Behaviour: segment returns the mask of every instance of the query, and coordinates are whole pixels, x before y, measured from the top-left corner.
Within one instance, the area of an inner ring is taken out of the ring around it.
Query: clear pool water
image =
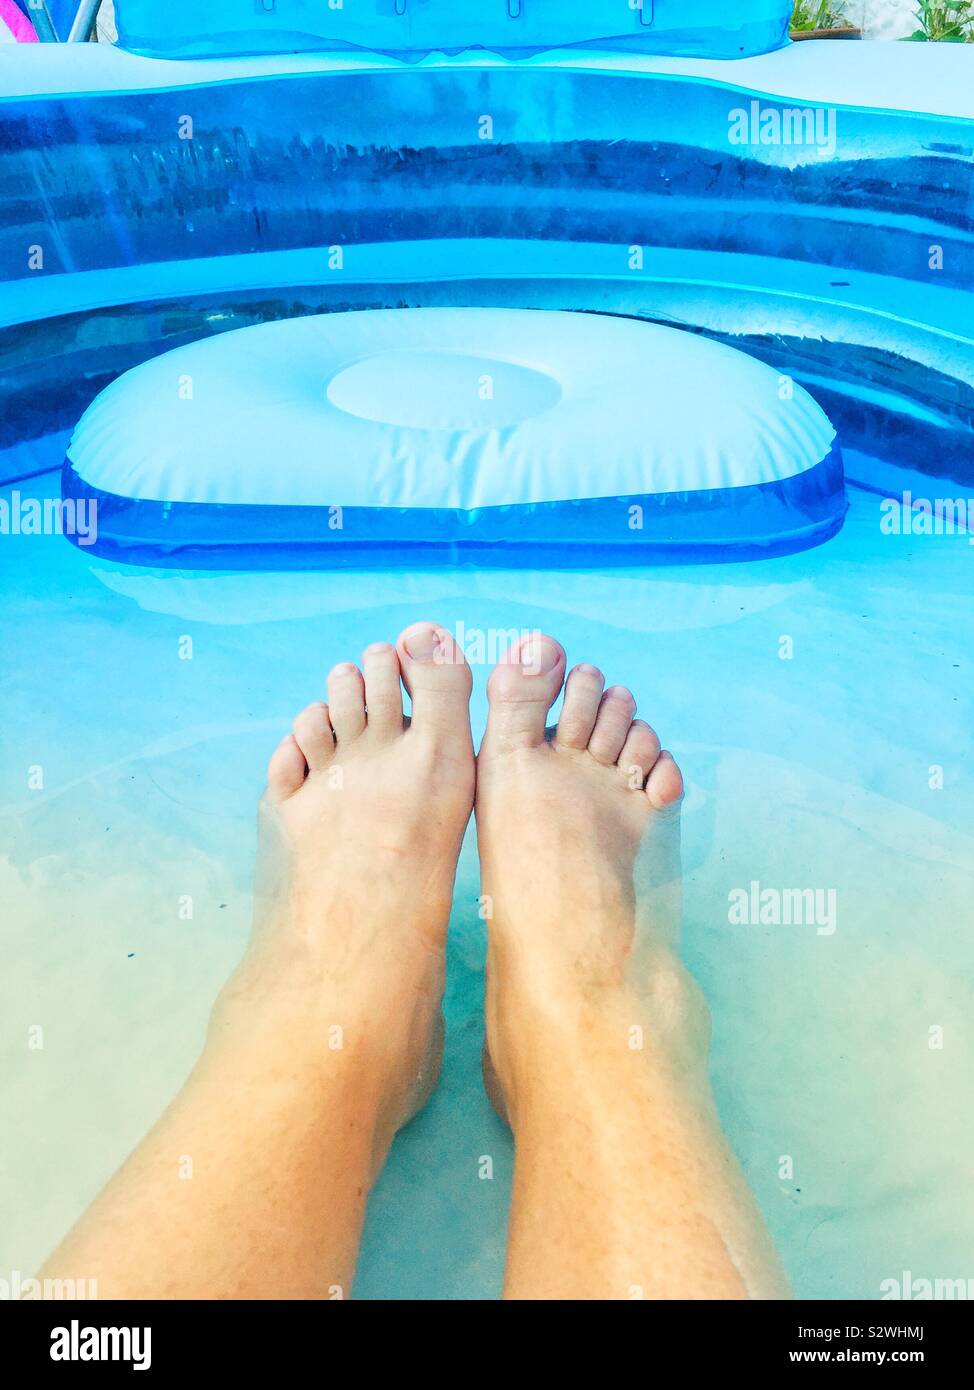
[[[852,488],[845,529],[818,550],[746,564],[560,573],[449,568],[318,574],[158,572],[109,564],[55,536],[1,538],[0,833],[4,955],[0,984],[0,1267],[29,1275],[155,1119],[193,1064],[213,998],[248,937],[255,803],[269,751],[334,663],[426,616],[463,630],[464,641],[540,626],[632,688],[687,772],[685,953],[714,1011],[713,1076],[722,1116],[801,1297],[877,1297],[913,1278],[974,1280],[970,1080],[974,1033],[971,535],[883,534],[880,491],[967,499],[974,455],[974,146],[964,46],[807,44],[739,65],[558,54],[519,65],[473,55],[400,70],[391,60],[304,58],[168,65],[87,44],[0,61],[0,497],[56,495],[66,436],[96,393],[126,368],[179,343],[265,319],[337,309],[453,303],[584,310],[646,317],[732,342],[808,386],[838,427]],[[371,1205],[356,1290],[365,1298],[492,1298],[500,1292],[512,1149],[479,1084],[483,935],[477,914],[478,868],[472,836],[462,856],[450,949],[446,1072],[429,1109],[399,1138]],[[749,887],[835,891],[835,928],[731,924],[728,894]],[[823,145],[730,142],[728,116],[754,102],[781,118],[795,100],[836,114]],[[487,666],[477,665],[473,721],[483,729]]]
[[[6,537],[2,548],[5,731],[0,767],[6,955],[0,986],[3,1122],[0,1129],[0,1267],[32,1271],[177,1090],[199,1047],[211,1001],[247,939],[256,802],[266,757],[297,708],[320,691],[326,667],[425,614],[476,635],[538,625],[633,689],[687,771],[685,955],[708,994],[715,1021],[713,1073],[722,1115],[801,1297],[879,1297],[884,1279],[973,1276],[974,1216],[967,1202],[974,1138],[969,1085],[974,994],[974,791],[971,784],[972,548],[967,537],[895,537],[880,533],[879,497],[854,489],[845,530],[817,551],[746,565],[560,574],[447,570],[413,574],[163,574],[105,565],[58,537]],[[401,1135],[372,1201],[355,1292],[365,1298],[494,1298],[500,1289],[511,1161],[511,1140],[486,1103],[479,1080],[483,937],[476,911],[478,858],[471,837],[462,855],[450,948],[447,1059],[442,1084],[427,1112]],[[837,928],[730,926],[727,893],[752,882],[837,890]],[[484,727],[486,666],[475,668],[474,727]],[[43,1050],[28,1048],[28,1029],[43,1026]],[[482,1154],[494,1157],[494,1179],[480,1178]],[[40,767],[44,788],[28,790],[29,769]],[[57,492],[53,473],[29,486]]]

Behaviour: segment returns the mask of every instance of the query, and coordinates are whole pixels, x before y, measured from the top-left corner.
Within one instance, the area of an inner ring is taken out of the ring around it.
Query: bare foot
[[[402,633],[396,646],[376,644],[364,652],[363,672],[350,663],[336,666],[327,679],[328,702],[307,706],[271,759],[260,814],[255,924],[250,948],[215,1010],[210,1042],[240,1050],[243,1030],[251,1047],[270,1054],[282,1072],[306,1065],[309,1050],[330,1075],[344,1074],[361,1101],[361,1113],[377,1114],[376,1165],[380,1164],[396,1130],[424,1104],[437,1078],[441,1053],[445,942],[457,860],[473,801],[475,770],[468,711],[472,674],[446,629],[422,622]],[[412,720],[404,719],[400,680],[412,697]]]
[[[570,673],[557,730],[546,732],[546,716],[563,684],[566,655],[553,639],[538,637],[519,642],[490,678],[488,726],[478,760],[476,811],[489,933],[486,1009],[489,1090],[515,1132],[515,1168],[504,1297],[513,1299],[728,1298],[785,1296],[788,1285],[747,1184],[721,1129],[707,1077],[710,1012],[674,950],[678,917],[680,772],[649,726],[635,719],[635,700],[626,688],[603,689],[602,673],[587,665]]]
[[[570,1023],[575,1006],[605,998],[610,1008],[623,993],[636,992],[661,1033],[670,1035],[676,1065],[691,1066],[705,1052],[707,1025],[703,1003],[672,950],[675,931],[673,897],[679,890],[679,812],[684,787],[679,769],[648,724],[635,719],[636,703],[628,688],[604,688],[603,674],[589,664],[576,667],[568,677],[563,710],[556,730],[546,730],[546,718],[564,683],[566,660],[561,646],[548,637],[530,637],[510,651],[490,677],[490,718],[478,761],[476,816],[489,928],[485,1080],[494,1103],[505,1117],[516,1100],[519,1066],[530,1067],[536,1044],[550,1051],[551,1034]],[[641,866],[639,905],[633,880]]]
[[[329,704],[305,708],[271,759],[261,811],[254,931],[246,955],[215,1005],[203,1054],[173,1103],[50,1258],[48,1267],[59,1278],[89,1270],[102,1295],[119,1298],[342,1299],[351,1289],[368,1194],[395,1132],[426,1098],[439,1066],[445,938],[458,853],[472,807],[475,773],[468,714],[471,674],[449,635],[426,622],[407,629],[395,647],[382,644],[367,649],[362,666],[338,665],[328,677]],[[404,720],[401,682],[412,696],[412,720]]]

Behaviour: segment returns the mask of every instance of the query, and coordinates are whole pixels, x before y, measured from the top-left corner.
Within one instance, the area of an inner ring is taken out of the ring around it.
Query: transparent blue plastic
[[[115,0],[120,44],[133,51],[159,56],[186,57],[359,48],[417,58],[433,50],[452,53],[475,47],[515,56],[533,51],[579,45],[635,51],[731,58],[766,52],[787,42],[792,0],[639,0],[341,0],[340,6],[325,0],[208,0],[204,20],[195,0]]]
[[[17,478],[63,461],[61,442],[46,454],[39,442],[73,428],[98,392],[127,368],[180,343],[274,318],[358,308],[460,305],[571,309],[629,315],[691,328],[749,351],[806,386],[834,422],[853,481],[883,488],[891,465],[971,484],[974,479],[974,121],[916,111],[843,106],[835,112],[835,150],[729,141],[729,111],[749,109],[754,94],[726,82],[613,67],[587,70],[518,65],[295,72],[246,73],[244,60],[196,64],[191,87],[134,88],[159,79],[158,65],[109,51],[125,87],[91,95],[93,51],[57,95],[0,99],[0,183],[7,213],[0,228],[0,389],[0,477]],[[848,100],[865,91],[871,65],[920,55],[911,100],[934,85],[946,94],[964,80],[957,46],[864,45]],[[809,103],[809,60],[817,49],[823,79],[843,45],[802,45],[754,62],[801,67],[796,99]],[[781,113],[796,100],[764,96],[761,110]],[[477,118],[492,111],[495,139],[482,141]],[[42,270],[27,266],[31,246],[45,250]],[[181,118],[193,116],[193,139],[180,139]],[[39,54],[48,64],[73,54]]]
[[[740,488],[480,508],[476,510],[344,507],[342,530],[331,530],[325,508],[146,501],[103,492],[80,478],[68,459],[63,468],[61,496],[86,509],[96,508],[97,535],[82,542],[86,553],[129,564],[204,570],[303,569],[403,567],[465,563],[479,566],[569,569],[594,565],[678,564],[755,559],[798,552],[831,538],[841,527],[847,508],[841,452],[836,444],[821,464],[788,479]],[[638,506],[643,524],[636,532],[625,525],[628,511]]]

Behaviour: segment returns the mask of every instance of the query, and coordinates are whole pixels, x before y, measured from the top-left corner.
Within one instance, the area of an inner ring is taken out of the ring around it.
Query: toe
[[[303,786],[307,770],[305,758],[293,735],[289,734],[279,745],[269,761],[267,796],[270,801],[276,804],[282,803]]]
[[[359,669],[351,663],[343,663],[334,667],[329,674],[327,682],[329,713],[337,742],[348,744],[360,736],[366,727],[365,682]]]
[[[387,643],[376,643],[366,649],[363,658],[368,726],[371,735],[380,740],[389,739],[401,733],[403,729],[402,689],[399,659],[395,648]]]
[[[594,728],[588,746],[590,754],[601,764],[608,766],[616,763],[626,741],[636,708],[636,703],[630,691],[626,687],[613,686],[606,691],[601,700]]]
[[[642,791],[650,774],[660,755],[660,744],[657,736],[652,728],[642,720],[633,720],[617,763],[632,790]]]
[[[293,736],[310,770],[315,771],[327,765],[333,756],[335,749],[335,738],[329,715],[329,707],[319,701],[303,709],[295,719],[293,727]]]
[[[484,748],[491,756],[521,747],[537,746],[544,742],[547,715],[562,686],[566,662],[564,650],[554,639],[541,634],[528,636],[515,643],[493,672],[488,683],[489,713]]]
[[[556,741],[558,745],[582,751],[587,747],[594,728],[604,687],[604,676],[595,666],[581,665],[573,669],[566,682],[564,701],[558,724]]]
[[[400,635],[397,645],[402,677],[411,701],[411,731],[431,734],[469,750],[471,744],[469,706],[473,676],[462,652],[446,628],[429,622],[416,623]]]
[[[682,800],[684,789],[682,774],[672,755],[667,751],[662,751],[648,779],[646,793],[655,809],[662,811],[677,808]]]

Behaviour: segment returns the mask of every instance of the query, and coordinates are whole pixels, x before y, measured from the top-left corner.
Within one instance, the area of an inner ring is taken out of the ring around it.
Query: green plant
[[[974,0],[919,0],[920,9],[915,13],[920,26],[910,37],[919,41],[957,42],[974,41]]]
[[[791,26],[792,31],[810,31],[837,28],[848,22],[844,12],[845,0],[795,0]]]

